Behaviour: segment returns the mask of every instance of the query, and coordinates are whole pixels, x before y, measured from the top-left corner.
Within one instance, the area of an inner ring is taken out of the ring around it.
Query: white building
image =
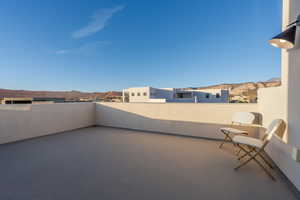
[[[123,90],[123,102],[182,102],[189,103],[187,102],[202,103],[229,103],[229,91],[221,89],[205,89],[201,90],[193,89],[187,89],[167,88],[163,88],[141,87],[136,87]]]

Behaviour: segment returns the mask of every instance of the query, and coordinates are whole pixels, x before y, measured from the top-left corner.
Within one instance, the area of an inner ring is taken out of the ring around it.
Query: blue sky
[[[222,83],[231,83],[251,81],[261,81],[280,76],[280,50],[270,46],[267,41],[281,30],[281,0],[191,0],[187,1],[177,0],[88,0],[51,0],[47,1],[33,0],[2,0],[0,8],[0,65],[1,81],[0,88],[42,90],[70,90],[95,91],[120,90],[124,88],[137,86],[170,87],[194,87]]]

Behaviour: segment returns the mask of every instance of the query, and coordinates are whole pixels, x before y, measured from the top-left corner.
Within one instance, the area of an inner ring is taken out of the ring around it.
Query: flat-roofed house
[[[1,104],[32,104],[33,98],[9,98],[5,97],[1,99]]]
[[[166,88],[141,87],[132,87],[134,88],[123,89],[123,102],[154,102],[158,103],[171,102],[194,103],[229,103],[229,91],[222,89],[205,89],[201,90],[193,89]]]
[[[65,102],[65,98],[61,98],[43,97],[33,97],[35,98],[27,97],[5,97],[1,99],[0,100],[1,104],[39,104],[56,103],[61,103]]]

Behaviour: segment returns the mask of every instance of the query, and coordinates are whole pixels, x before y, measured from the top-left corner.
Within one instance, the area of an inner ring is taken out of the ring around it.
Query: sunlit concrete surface
[[[232,145],[226,143],[223,150],[219,149],[217,141],[157,134],[113,128],[99,127],[92,127],[33,139],[15,143],[0,145],[0,200],[80,200],[149,200],[174,200],[226,199],[230,200],[277,199],[293,200],[297,198],[283,178],[277,174],[277,181],[273,182],[255,163],[251,163],[238,171],[234,171],[233,167],[237,164],[233,151]]]

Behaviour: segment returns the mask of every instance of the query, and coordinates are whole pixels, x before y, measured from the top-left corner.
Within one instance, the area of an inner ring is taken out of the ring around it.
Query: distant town
[[[36,104],[59,103],[86,102],[127,102],[132,103],[136,102],[163,103],[169,102],[196,103],[257,103],[257,92],[259,88],[276,87],[281,85],[280,78],[273,78],[268,81],[260,82],[252,82],[232,84],[222,84],[204,87],[178,88],[154,88],[149,86],[145,87],[133,87],[125,89],[121,92],[120,91],[98,92],[91,93],[76,91],[40,91],[18,90],[0,89],[0,104]]]

